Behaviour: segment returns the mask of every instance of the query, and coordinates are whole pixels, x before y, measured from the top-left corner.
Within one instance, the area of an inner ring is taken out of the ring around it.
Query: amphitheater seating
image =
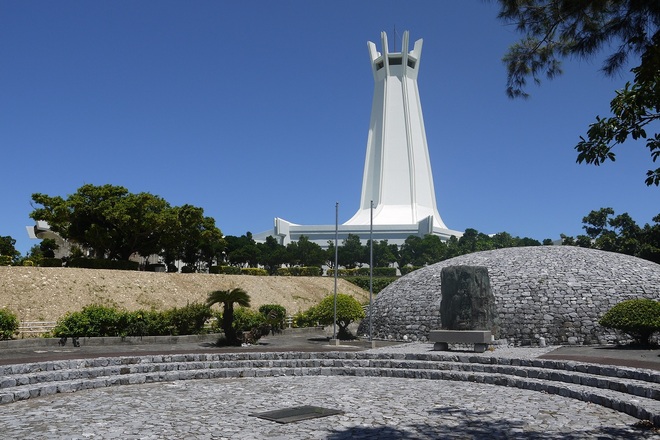
[[[572,398],[605,406],[660,426],[660,372],[566,361],[534,359],[528,360],[477,356],[468,354],[429,353],[417,354],[401,354],[370,352],[333,352],[311,353],[290,352],[264,353],[181,354],[66,360],[0,366],[0,403],[4,404],[54,394],[111,386],[194,379],[239,378],[274,376],[305,376],[318,375],[369,376],[458,381],[463,381],[521,388]]]

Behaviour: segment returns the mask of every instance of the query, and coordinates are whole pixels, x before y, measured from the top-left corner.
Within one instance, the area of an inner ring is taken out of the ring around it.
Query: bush
[[[139,263],[134,261],[122,260],[91,259],[91,258],[73,258],[68,262],[68,267],[99,269],[126,270],[139,270]]]
[[[239,307],[234,310],[234,316],[233,327],[238,331],[249,331],[254,328],[258,327],[265,323],[266,320],[264,316],[260,313],[244,307]]]
[[[184,335],[199,334],[203,332],[205,323],[212,315],[210,307],[205,304],[197,303],[192,303],[180,308],[175,308],[166,312],[167,321],[169,321],[173,335]]]
[[[404,266],[400,268],[400,271],[402,276],[407,274],[413,271],[421,268],[421,266]]]
[[[283,306],[274,304],[265,304],[259,307],[259,312],[265,317],[266,321],[271,327],[272,330],[279,330],[284,328],[286,316],[286,310]]]
[[[0,266],[9,266],[13,263],[13,259],[11,256],[5,255],[0,255]]]
[[[167,268],[166,264],[160,263],[152,263],[154,264],[149,264],[145,266],[145,271],[152,272],[166,272]]]
[[[194,266],[182,266],[181,269],[181,273],[195,273],[195,271],[196,271]]]
[[[62,267],[62,263],[63,263],[62,259],[58,258],[42,258],[42,259],[39,265],[42,267]]]
[[[85,306],[81,311],[69,313],[58,321],[53,331],[54,337],[91,337],[114,336],[155,336],[201,334],[204,330],[204,324],[212,315],[210,308],[204,304],[193,303],[180,308],[176,308],[164,311],[142,311],[128,312],[111,307],[96,305]]]
[[[649,340],[653,333],[660,330],[660,302],[649,299],[634,299],[621,302],[613,307],[599,320],[599,324],[603,327],[617,329],[629,335],[638,343],[648,345]]]
[[[305,311],[302,311],[293,316],[293,326],[299,328],[310,327],[314,327],[319,324],[318,319],[316,313],[316,307],[311,307]]]
[[[83,307],[82,311],[69,313],[63,318],[59,320],[53,330],[53,334],[57,337],[91,337],[114,336],[125,336],[128,328],[128,314],[115,308],[99,305],[91,305]]]
[[[5,308],[0,308],[0,340],[11,339],[18,331],[19,325],[19,321],[16,315],[9,310]]]
[[[241,273],[241,269],[240,267],[230,266],[213,266],[209,269],[209,273],[214,274],[240,275]]]
[[[354,321],[365,317],[365,313],[363,307],[356,299],[349,295],[343,294],[337,294],[336,309],[337,325],[339,329],[337,337],[340,339],[352,339],[353,337],[348,330],[348,325]],[[321,302],[315,310],[315,315],[321,324],[332,324],[334,320],[334,295],[327,295]]]
[[[314,267],[296,267],[282,268],[278,268],[275,275],[282,276],[322,276],[322,269],[319,267],[312,266]]]
[[[243,275],[262,276],[268,276],[269,274],[267,270],[259,268],[241,268],[239,272]]]

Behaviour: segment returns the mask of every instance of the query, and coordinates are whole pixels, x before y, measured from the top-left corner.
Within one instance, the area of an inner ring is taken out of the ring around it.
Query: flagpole
[[[336,202],[335,240],[335,244],[334,267],[334,299],[333,334],[333,338],[336,342],[337,338],[336,328],[337,316],[337,288],[338,266],[338,216],[339,202]]]
[[[369,264],[370,268],[369,296],[369,340],[373,342],[372,335],[372,307],[373,285],[373,199],[370,203],[370,260]]]

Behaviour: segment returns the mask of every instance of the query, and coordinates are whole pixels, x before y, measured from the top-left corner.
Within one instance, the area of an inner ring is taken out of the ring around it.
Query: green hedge
[[[267,270],[259,268],[241,268],[240,272],[242,275],[263,276],[268,276],[269,274]]]
[[[212,315],[210,308],[204,304],[192,303],[180,308],[176,308],[163,311],[146,311],[142,310],[130,312],[115,308],[101,305],[90,305],[85,307],[80,311],[70,313],[59,319],[53,331],[53,335],[57,337],[89,337],[112,336],[154,336],[199,334],[204,332],[204,324]]]
[[[165,272],[167,271],[167,267],[165,264],[161,263],[153,263],[155,264],[150,264],[146,265],[145,270],[145,271],[154,272]]]
[[[221,274],[236,275],[240,275],[241,273],[241,269],[240,267],[230,266],[213,266],[208,270],[212,274]]]
[[[367,266],[362,268],[346,269],[339,268],[337,275],[340,277],[370,276],[370,270]],[[373,267],[373,277],[396,277],[396,268],[390,267]],[[334,276],[334,269],[327,269],[327,276]]]
[[[401,267],[400,270],[402,276],[407,274],[413,271],[421,268],[423,266],[403,266],[405,267]]]
[[[101,269],[126,270],[139,270],[139,263],[134,261],[122,260],[91,259],[87,258],[74,258],[69,261],[68,266],[78,268]]]
[[[319,267],[289,267],[287,268],[278,268],[275,275],[282,276],[322,276],[322,269]]]
[[[58,258],[42,258],[41,262],[40,262],[39,266],[44,267],[62,267],[62,263],[63,263],[62,259]]]

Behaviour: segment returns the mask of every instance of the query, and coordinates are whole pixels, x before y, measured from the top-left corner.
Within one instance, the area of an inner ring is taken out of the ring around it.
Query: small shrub
[[[286,317],[286,310],[283,306],[274,304],[265,304],[259,307],[259,312],[265,317],[266,321],[271,327],[274,330],[278,330],[284,328],[285,321]]]
[[[53,334],[57,337],[91,337],[114,336],[122,336],[127,334],[125,332],[128,327],[128,314],[115,308],[101,305],[90,305],[83,307],[82,311],[69,313],[57,322],[56,326],[53,330]]]
[[[9,310],[5,308],[0,308],[0,340],[10,339],[17,333],[19,326],[19,321],[17,317],[14,313]]]
[[[154,264],[149,264],[145,266],[145,271],[152,272],[164,272],[167,270],[167,266],[165,264],[161,263],[152,263]]]
[[[262,276],[268,276],[269,274],[267,270],[260,268],[241,268],[239,272],[243,275]]]
[[[112,336],[157,336],[199,334],[203,332],[205,323],[212,315],[209,307],[204,304],[193,303],[180,308],[176,308],[164,311],[146,311],[142,310],[129,312],[110,307],[95,305],[86,306],[80,311],[69,313],[58,321],[53,331],[54,337],[89,337]]]
[[[404,266],[399,268],[400,271],[402,276],[407,274],[413,271],[421,268],[421,266]]]
[[[234,316],[233,327],[238,331],[249,331],[254,328],[259,326],[265,322],[265,317],[260,313],[244,307],[239,307],[234,310]]]
[[[195,267],[193,266],[182,266],[181,269],[181,273],[195,273]]]
[[[39,265],[42,267],[62,267],[62,263],[63,263],[62,259],[58,258],[42,258],[42,259]]]
[[[292,325],[297,328],[314,327],[319,324],[319,320],[316,313],[316,307],[313,306],[305,311],[301,311],[294,315]]]
[[[103,259],[81,258],[73,258],[68,262],[68,267],[99,269],[126,270],[139,270],[139,263],[134,261],[122,260],[109,260]]]
[[[10,256],[6,255],[0,255],[0,266],[9,266],[12,264],[13,260],[14,259]]]
[[[660,302],[649,299],[634,299],[621,302],[613,307],[599,320],[599,324],[603,327],[617,329],[629,335],[638,343],[648,345],[651,335],[660,330]]]
[[[241,273],[241,269],[240,267],[230,266],[213,266],[209,269],[209,273],[214,274],[240,275]]]
[[[168,317],[175,335],[186,335],[199,334],[203,332],[205,323],[212,315],[210,307],[205,304],[197,303],[192,303],[180,308],[175,308],[168,311],[166,315]]]
[[[276,275],[283,276],[322,276],[322,269],[319,267],[291,267],[289,268],[280,268],[276,271]]]

